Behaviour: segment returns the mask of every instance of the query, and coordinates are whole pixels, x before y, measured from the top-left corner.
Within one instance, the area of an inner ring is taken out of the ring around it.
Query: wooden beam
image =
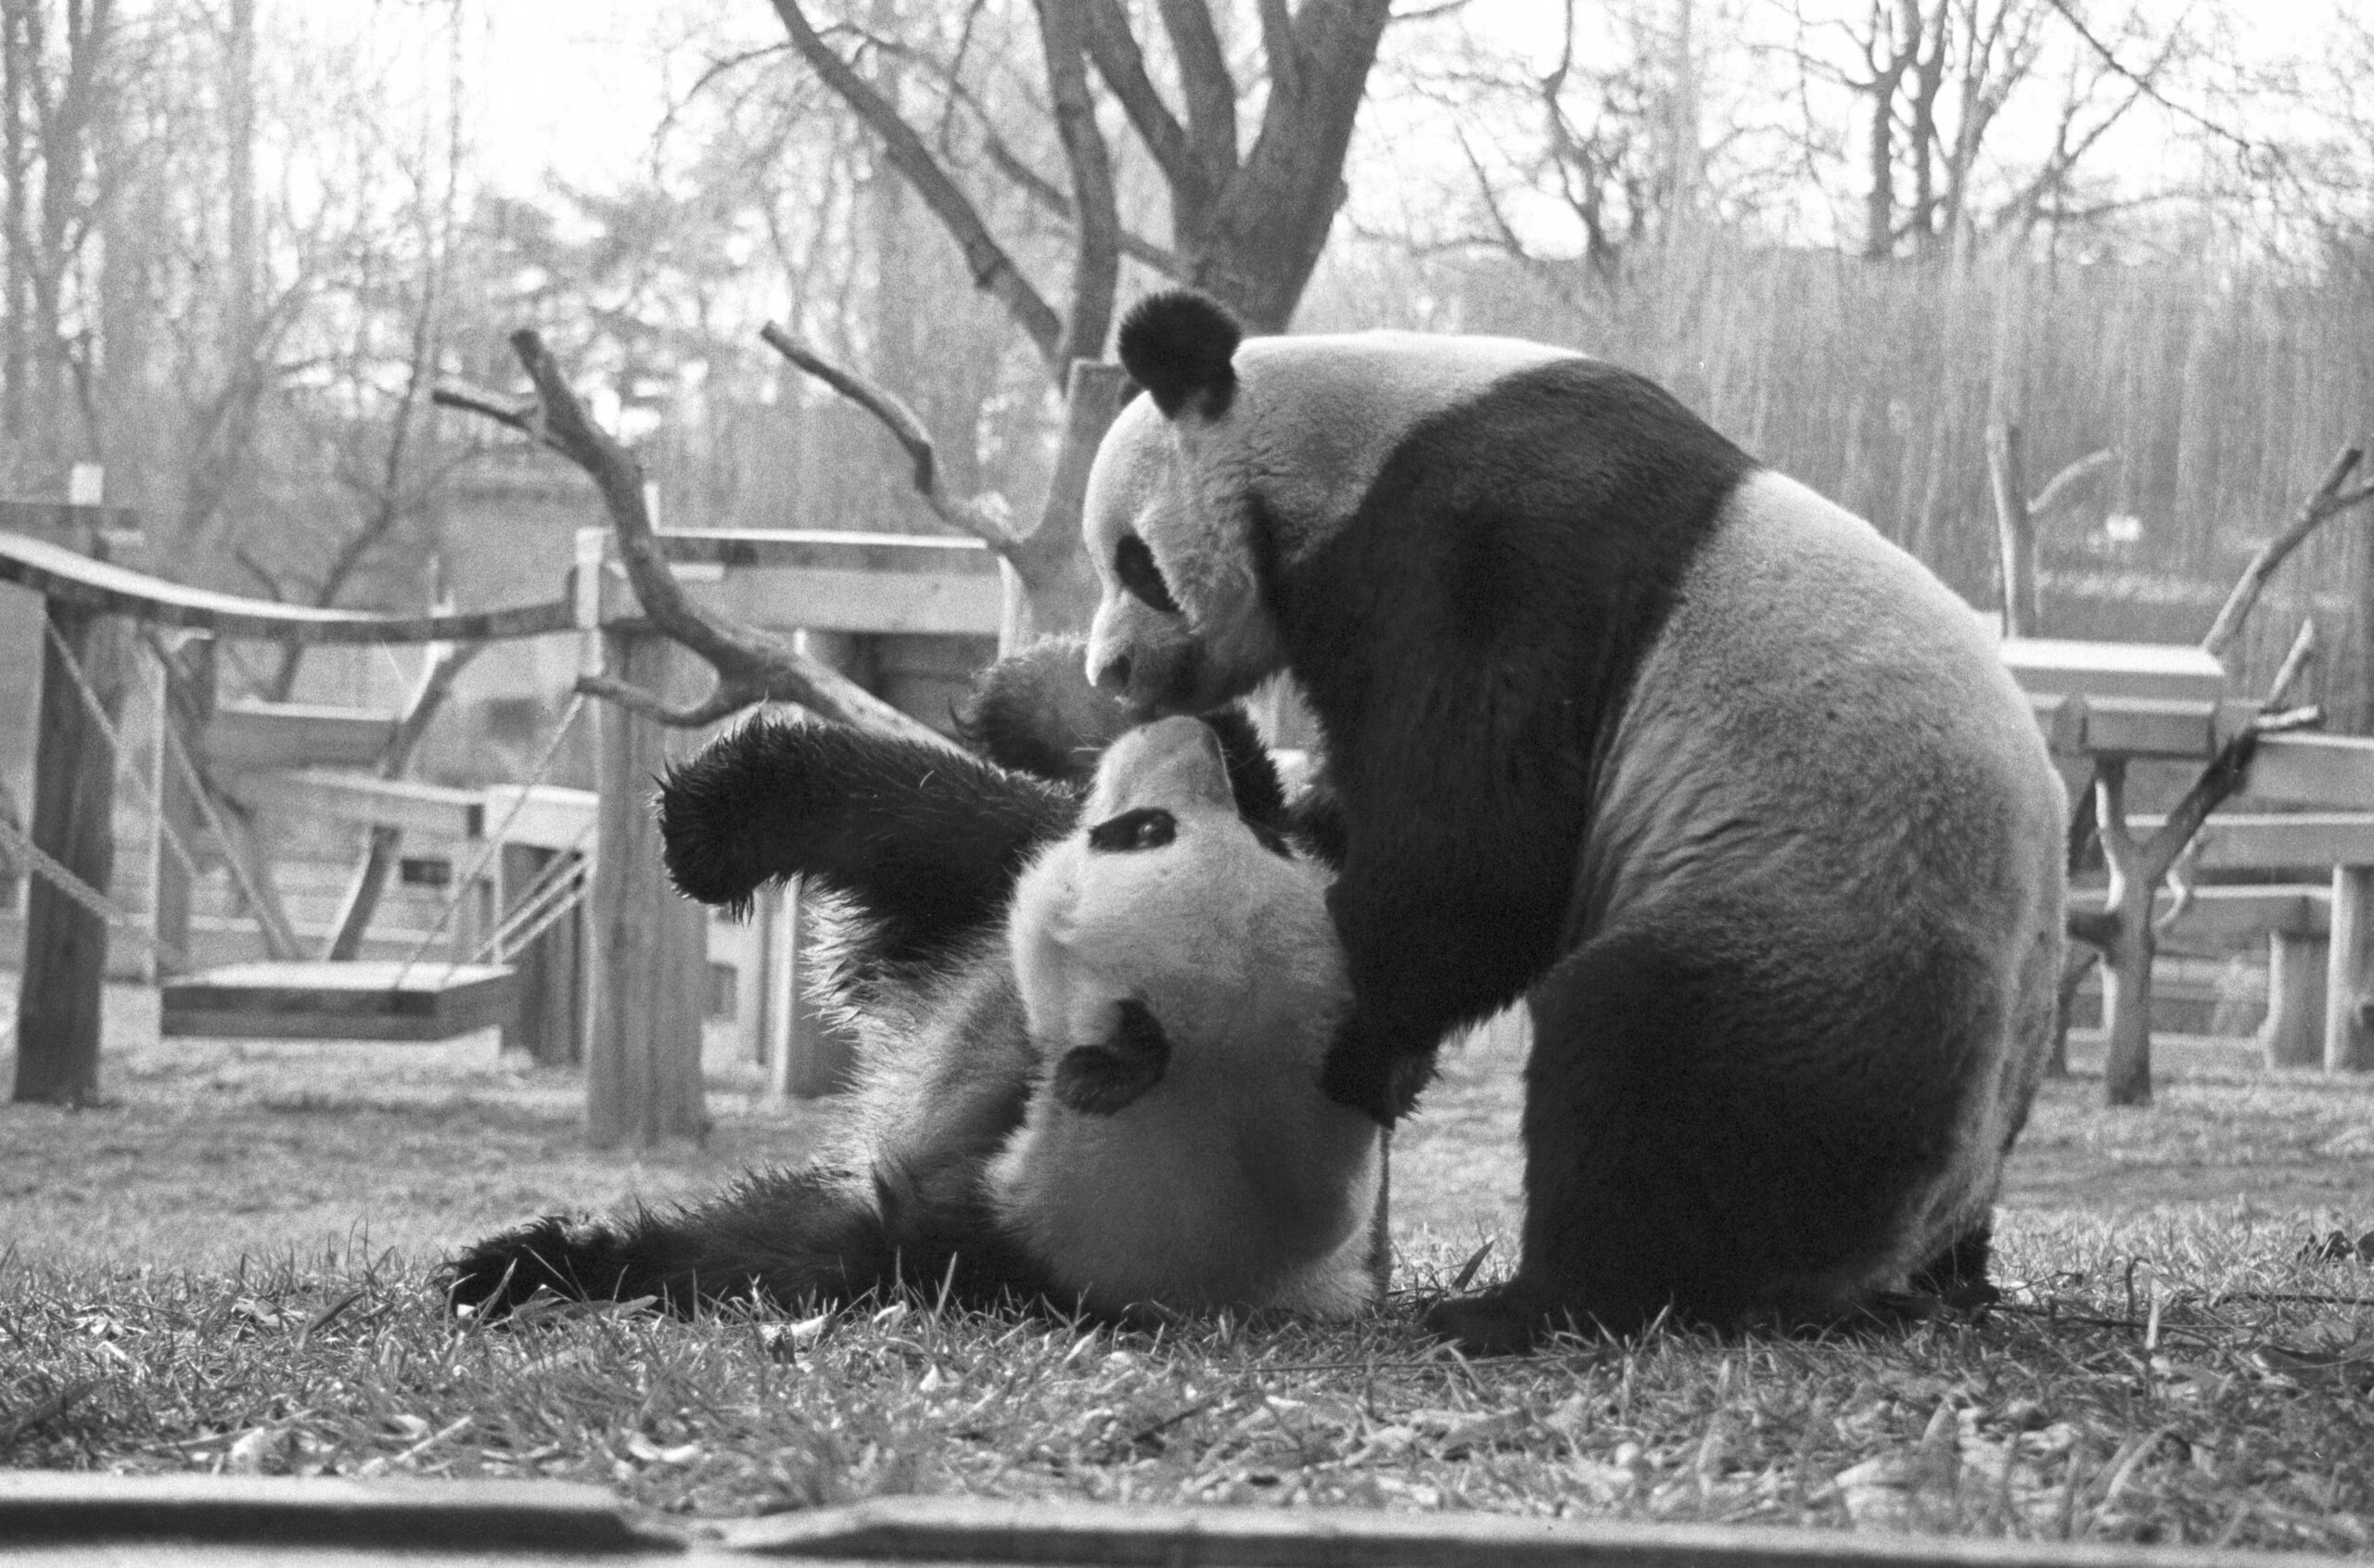
[[[2265,1065],[2271,1069],[2321,1065],[2324,1053],[2326,992],[2329,982],[2329,939],[2323,934],[2308,935],[2276,930],[2269,934],[2268,1008],[2257,1035]]]
[[[2304,886],[2222,886],[2194,887],[2183,911],[2173,923],[2173,928],[2193,937],[2223,937],[2280,933],[2307,937],[2322,937],[2329,929],[2330,894],[2327,887]]]
[[[735,569],[711,583],[687,585],[688,596],[715,612],[759,625],[832,631],[995,637],[1004,604],[1001,580],[994,574],[935,575],[772,567]]]
[[[513,785],[490,785],[482,791],[481,834],[499,836],[505,845],[530,847],[546,850],[591,851],[599,808],[598,792],[548,784]]]
[[[221,636],[311,644],[387,644],[505,640],[566,631],[573,625],[568,599],[480,611],[407,616],[286,605],[192,588],[82,555],[54,543],[19,534],[0,532],[0,581],[9,581],[83,609],[120,615],[140,622],[207,631]]]
[[[2033,695],[2067,695],[2215,702],[2227,695],[2227,675],[2219,660],[2195,646],[2041,639],[2007,638],[2000,645],[2000,657],[2023,688]]]
[[[2220,813],[2210,818],[2197,840],[2199,866],[2222,870],[2322,869],[2337,865],[2374,865],[2374,812],[2306,812],[2289,814]],[[2163,820],[2153,815],[2130,819],[2138,836],[2156,831]]]
[[[228,785],[249,807],[263,809],[278,809],[448,839],[470,839],[481,836],[485,809],[482,791],[325,770],[297,770],[244,773]]]
[[[1334,1508],[1191,1508],[1040,1503],[964,1498],[900,1497],[729,1523],[722,1542],[726,1550],[803,1560],[999,1564],[1230,1564],[1244,1568],[1404,1568],[1448,1563],[1491,1563],[1500,1568],[2264,1568],[2267,1556],[2259,1552],[2120,1542],[1904,1535],[1886,1532],[1502,1516],[1470,1511],[1423,1513]]]
[[[2290,733],[2262,735],[2250,764],[2242,796],[2254,802],[2315,806],[2334,809],[2374,811],[2374,737]]]
[[[397,731],[399,716],[383,709],[244,699],[222,703],[201,733],[201,755],[218,773],[321,766],[370,767],[381,758]]]
[[[508,966],[453,964],[437,957],[412,963],[391,961],[267,962],[233,965],[180,978],[162,988],[160,1032],[168,1037],[406,1040],[439,1040],[503,1023],[516,1008],[517,978]]]

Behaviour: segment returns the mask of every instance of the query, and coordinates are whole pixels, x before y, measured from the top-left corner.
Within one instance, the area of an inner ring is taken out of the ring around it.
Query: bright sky
[[[763,0],[464,0],[471,130],[482,173],[498,186],[527,193],[552,169],[570,183],[598,188],[630,175],[648,154],[651,137],[669,104],[717,51],[780,41],[782,31]],[[2313,57],[2320,30],[2352,0],[2146,0],[2148,12],[2189,16],[2198,26],[2234,14],[2242,19],[2218,31],[2217,58],[2234,64]],[[1553,0],[1471,0],[1461,25],[1482,37],[1525,45],[1545,64],[1555,56],[1559,10]],[[2167,155],[2169,116],[2148,108],[2132,116],[2103,152],[2128,166],[2148,166]],[[1788,6],[1728,0],[1695,0],[1703,37],[1729,13],[1759,19],[1755,32],[1782,42]],[[391,10],[377,0],[304,0],[309,21],[331,7],[351,6],[384,26]],[[1798,8],[1810,17],[1863,15],[1866,0],[1801,0]],[[1462,158],[1451,138],[1442,134],[1418,148],[1403,142],[1395,157],[1439,152],[1447,159]],[[1372,134],[1380,117],[1410,112],[1380,97],[1363,112]],[[428,26],[442,21],[443,7],[407,9]],[[2085,12],[2097,18],[2117,13],[2111,0],[2091,0]]]

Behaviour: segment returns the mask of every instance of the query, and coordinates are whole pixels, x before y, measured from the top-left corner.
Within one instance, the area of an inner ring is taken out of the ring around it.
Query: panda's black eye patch
[[[1115,550],[1115,571],[1124,589],[1151,607],[1165,614],[1179,614],[1180,610],[1146,543],[1138,535],[1130,534],[1120,539]]]
[[[1145,808],[1126,812],[1093,826],[1089,833],[1089,848],[1098,852],[1132,852],[1166,847],[1175,841],[1177,827],[1175,818],[1168,811],[1156,808]]]

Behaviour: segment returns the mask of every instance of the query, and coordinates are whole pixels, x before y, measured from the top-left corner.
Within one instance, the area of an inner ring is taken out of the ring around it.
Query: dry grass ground
[[[2049,1085],[2018,1159],[2002,1226],[2005,1274],[2021,1282],[2005,1309],[1858,1339],[1727,1341],[1677,1333],[1507,1362],[1461,1363],[1415,1334],[1416,1300],[1495,1238],[1482,1278],[1507,1257],[1517,1197],[1515,1057],[1489,1045],[1462,1053],[1396,1150],[1397,1231],[1408,1292],[1366,1322],[1336,1329],[1230,1322],[1123,1334],[1034,1315],[969,1316],[907,1303],[797,1325],[736,1317],[687,1325],[632,1312],[566,1310],[498,1332],[449,1329],[423,1284],[443,1250],[524,1213],[696,1192],[747,1162],[798,1157],[802,1120],[761,1106],[747,1076],[714,1078],[718,1131],[705,1149],[596,1156],[580,1145],[572,1078],[504,1065],[483,1039],[440,1046],[156,1043],[142,992],[116,993],[102,1108],[0,1108],[0,1463],[143,1470],[392,1471],[594,1478],[657,1511],[743,1514],[905,1489],[1155,1501],[1327,1502],[2374,1549],[2374,1270],[2358,1258],[2301,1259],[2309,1236],[2374,1230],[2374,1082],[2229,1073],[2230,1048],[2173,1045],[2153,1109],[2111,1114],[2087,1077]]]

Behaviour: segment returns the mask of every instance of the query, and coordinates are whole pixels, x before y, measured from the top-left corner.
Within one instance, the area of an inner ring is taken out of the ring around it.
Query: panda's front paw
[[[1336,1041],[1321,1066],[1321,1091],[1333,1102],[1362,1113],[1388,1130],[1406,1108],[1397,1061],[1387,1054],[1363,1047],[1358,1038],[1348,1034]]]
[[[582,1249],[586,1221],[561,1216],[548,1216],[482,1240],[447,1264],[439,1281],[449,1310],[456,1316],[474,1316],[483,1320],[507,1316],[542,1290],[576,1299],[587,1294],[569,1261]]]

